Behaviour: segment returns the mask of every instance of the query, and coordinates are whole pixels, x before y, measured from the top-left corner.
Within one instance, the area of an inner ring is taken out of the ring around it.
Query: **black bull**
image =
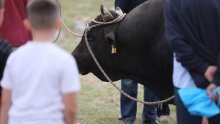
[[[151,89],[155,93],[159,99],[163,99],[169,97],[173,95],[172,74],[172,58],[173,56],[171,50],[164,37],[164,28],[163,5],[163,0],[150,0],[137,7],[127,14],[125,18],[119,23],[97,27],[88,32],[88,40],[91,47],[94,53],[101,65],[104,69],[110,78],[114,81],[121,79],[127,78],[135,80]],[[84,35],[80,43],[72,53],[76,60],[79,68],[80,73],[84,75],[90,72],[96,76],[103,81],[107,81],[106,79],[100,71],[90,55],[86,45]],[[111,44],[115,44],[117,49],[117,53],[112,55],[111,50]],[[98,21],[102,21],[101,16],[99,16],[95,19]],[[112,15],[115,13],[111,11]],[[90,26],[94,24],[91,22]]]

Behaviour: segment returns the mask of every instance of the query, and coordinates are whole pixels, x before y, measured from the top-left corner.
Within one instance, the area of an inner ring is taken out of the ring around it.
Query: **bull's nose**
[[[85,75],[89,73],[88,68],[87,70],[87,66],[83,66],[85,65],[81,63],[82,64],[78,63],[78,68],[79,72],[81,75]]]
[[[88,65],[86,60],[82,59],[82,56],[77,55],[73,50],[72,54],[76,61],[78,68],[80,74],[85,75],[89,73],[87,65]]]
[[[82,75],[86,75],[90,72],[83,71],[80,71],[78,72]]]

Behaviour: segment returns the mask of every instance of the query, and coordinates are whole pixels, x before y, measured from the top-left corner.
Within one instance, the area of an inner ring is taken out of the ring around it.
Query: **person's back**
[[[26,124],[72,124],[74,120],[76,112],[76,94],[80,89],[80,85],[76,63],[74,59],[71,55],[52,43],[53,37],[56,31],[60,26],[59,13],[57,5],[49,0],[33,0],[28,6],[28,19],[24,21],[25,26],[33,33],[33,40],[20,47],[11,54],[7,62],[3,78],[1,84],[3,91],[2,99],[3,101],[0,119],[0,124],[15,124],[19,123]]]
[[[58,47],[51,43],[45,43],[37,42],[33,41],[28,43],[17,50],[10,56],[7,64],[11,67],[7,70],[10,75],[11,83],[8,87],[12,87],[13,92],[12,97],[13,104],[9,112],[9,116],[11,117],[10,121],[14,122],[18,121],[22,118],[23,122],[31,124],[34,120],[38,120],[37,123],[41,123],[46,122],[55,124],[59,122],[61,124],[64,118],[62,113],[64,106],[62,96],[60,93],[66,93],[72,91],[78,91],[80,87],[78,78],[73,76],[78,75],[76,64],[72,56]],[[73,71],[68,71],[70,67]],[[72,82],[76,85],[71,85]],[[71,82],[67,81],[68,78]]]

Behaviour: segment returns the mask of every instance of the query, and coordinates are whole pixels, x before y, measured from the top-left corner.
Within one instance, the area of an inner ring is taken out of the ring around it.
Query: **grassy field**
[[[90,73],[89,75],[85,76],[81,76],[82,89],[78,96],[78,112],[76,124],[118,124],[122,123],[118,120],[119,114],[119,99],[120,93],[115,89],[108,83],[102,82]],[[62,17],[64,21],[68,26],[71,30],[80,33],[83,31],[77,28],[79,22],[82,26],[86,21],[94,18],[99,12],[99,7],[101,2],[109,8],[113,8],[114,0],[61,0],[62,8]],[[57,42],[62,47],[71,52],[76,46],[80,42],[80,38],[73,37],[67,30],[63,28],[61,33],[60,38]],[[141,124],[141,113],[143,105],[138,103],[138,108],[137,119],[136,123]],[[174,113],[174,108],[175,107],[171,106],[172,112],[171,116],[173,121],[168,124],[175,124]],[[143,89],[140,85],[139,92],[139,96],[138,94],[139,99],[143,99]],[[115,82],[119,85],[119,82]]]

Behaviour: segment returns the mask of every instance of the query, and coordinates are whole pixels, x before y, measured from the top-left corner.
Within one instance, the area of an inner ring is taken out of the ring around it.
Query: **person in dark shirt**
[[[180,89],[194,89],[198,88],[203,89],[209,88],[207,92],[209,92],[214,88],[212,84],[219,85],[219,83],[215,81],[215,74],[220,68],[217,68],[217,62],[220,51],[220,0],[165,0],[165,16],[166,36],[169,43],[174,53],[174,65],[173,80],[176,92],[175,93],[176,97],[177,117],[178,124],[201,124],[202,118],[201,116],[193,115],[189,113],[180,96],[182,96]],[[220,114],[218,114],[209,118],[209,124],[220,124]]]

